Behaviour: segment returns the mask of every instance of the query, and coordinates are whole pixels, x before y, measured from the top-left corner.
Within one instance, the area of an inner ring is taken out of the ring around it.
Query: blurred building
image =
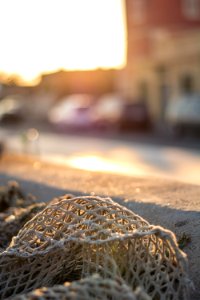
[[[99,95],[112,92],[116,89],[116,84],[115,82],[116,74],[120,71],[111,69],[107,70],[98,69],[98,70],[74,71],[64,71],[62,70],[54,73],[46,74],[42,75],[40,86],[43,90],[50,91],[56,94],[58,98],[62,97],[69,94],[78,94],[86,93],[95,95]]]
[[[126,0],[127,29],[128,35],[127,67],[121,73],[121,77],[119,81],[120,89],[125,95],[131,99],[142,99],[148,104],[151,114],[155,120],[163,120],[166,105],[169,100],[183,93],[193,93],[200,92],[200,0]]]

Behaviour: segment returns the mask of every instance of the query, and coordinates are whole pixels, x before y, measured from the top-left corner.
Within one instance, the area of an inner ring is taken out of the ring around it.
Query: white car
[[[93,108],[93,112],[94,126],[95,126],[100,129],[117,129],[119,125],[119,121],[121,117],[123,107],[123,103],[124,101],[120,95],[114,94],[107,94],[102,96],[101,96],[96,103]]]
[[[170,101],[167,107],[165,118],[168,125],[178,133],[183,133],[188,130],[200,130],[200,95],[197,94],[193,95],[195,94],[191,95],[185,95],[177,99],[174,99]]]
[[[14,123],[19,122],[24,120],[25,116],[25,107],[24,102],[20,97],[13,95],[11,95],[6,97],[0,101],[0,122],[7,123]]]
[[[92,113],[91,109],[92,97],[91,95],[81,94],[74,94],[62,99],[62,101],[54,106],[50,111],[48,115],[48,118],[50,122],[61,129],[65,129],[69,128],[74,129],[85,129],[90,127],[92,123]]]

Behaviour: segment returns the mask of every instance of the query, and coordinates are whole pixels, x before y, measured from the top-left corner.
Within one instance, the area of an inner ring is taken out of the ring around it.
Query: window
[[[189,94],[187,93],[192,93],[194,89],[193,90],[194,81],[193,83],[193,78],[192,76],[188,74],[189,75],[186,75],[182,76],[180,83],[181,91],[184,93]]]
[[[183,2],[183,12],[186,17],[190,19],[195,19],[200,17],[200,0],[182,0]]]

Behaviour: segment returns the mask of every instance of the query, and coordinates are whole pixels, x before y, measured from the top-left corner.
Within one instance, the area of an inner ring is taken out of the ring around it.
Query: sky
[[[124,66],[126,62],[126,34],[124,4],[123,0],[0,0],[0,10],[1,14],[0,19],[0,72],[20,75],[23,80],[30,82],[42,73],[55,71],[61,69],[65,69],[69,70],[80,69],[109,68],[114,67],[119,68]]]

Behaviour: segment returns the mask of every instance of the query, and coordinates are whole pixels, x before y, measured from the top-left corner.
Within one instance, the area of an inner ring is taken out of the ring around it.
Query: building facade
[[[183,93],[200,93],[200,0],[126,0],[127,31],[128,35],[127,66],[121,73],[120,88],[121,92],[134,101],[137,99],[141,99],[147,103],[152,116],[155,121],[163,121],[166,107],[169,100],[179,96]]]

